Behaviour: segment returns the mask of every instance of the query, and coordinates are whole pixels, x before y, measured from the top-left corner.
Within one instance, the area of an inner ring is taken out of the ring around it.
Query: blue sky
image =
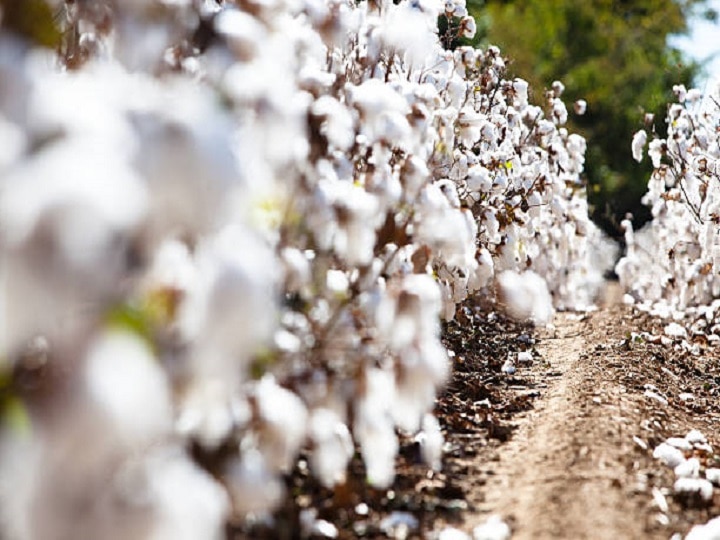
[[[720,81],[720,23],[713,23],[700,19],[690,22],[691,31],[689,36],[676,37],[672,39],[673,43],[686,52],[693,58],[701,61],[710,57],[715,53],[715,58],[707,65],[707,79],[711,81]],[[708,0],[707,6],[716,9],[720,14],[720,0]],[[698,86],[702,87],[705,81],[698,81]]]

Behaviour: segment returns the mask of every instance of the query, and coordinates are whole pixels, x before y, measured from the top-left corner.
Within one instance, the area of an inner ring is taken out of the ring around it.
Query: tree
[[[571,0],[487,0],[484,5],[470,3],[470,11],[484,15],[489,21],[485,43],[497,44],[510,59],[509,66],[510,75],[526,78],[536,89],[549,88],[555,79],[565,82],[567,100],[583,98],[589,103],[586,116],[572,118],[572,126],[588,139],[586,174],[590,202],[593,208],[593,218],[611,235],[620,236],[619,223],[627,212],[633,212],[637,222],[647,221],[650,212],[639,203],[650,173],[648,163],[638,164],[631,159],[630,146],[631,135],[644,125],[645,113],[655,114],[655,130],[664,134],[665,104],[672,101],[672,85],[681,83],[688,85],[701,66],[685,60],[680,52],[667,44],[669,35],[687,32],[687,19],[700,11],[705,0],[589,0],[582,2]],[[543,103],[542,93],[534,95],[535,102]]]

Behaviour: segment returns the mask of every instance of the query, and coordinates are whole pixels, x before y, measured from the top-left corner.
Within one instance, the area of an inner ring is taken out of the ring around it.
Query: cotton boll
[[[29,98],[27,123],[29,134],[38,139],[47,138],[51,140],[59,135],[68,138],[77,139],[112,148],[115,159],[125,160],[137,149],[137,142],[130,123],[124,113],[128,103],[128,96],[123,92],[148,91],[150,101],[154,93],[149,85],[139,84],[128,77],[122,70],[111,64],[98,64],[87,70],[71,74],[49,71],[47,65],[41,68],[37,64],[32,71],[35,80]],[[83,161],[90,156],[83,155]]]
[[[559,125],[564,125],[567,121],[568,117],[568,113],[565,104],[559,99],[554,99],[552,103],[552,111],[553,117],[558,124]]]
[[[5,426],[0,436],[0,533],[3,538],[16,539],[27,539],[32,538],[33,521],[38,518],[34,507],[35,491],[40,483],[40,466],[43,453],[43,445],[37,436],[31,436],[17,432],[9,432]]]
[[[420,444],[421,454],[424,462],[430,466],[435,471],[440,471],[442,467],[442,457],[444,441],[439,422],[435,416],[428,413],[423,416],[422,423],[422,430],[414,439]]]
[[[302,401],[296,394],[279,386],[271,375],[265,375],[258,384],[254,392],[254,397],[260,423],[258,431],[258,448],[265,458],[267,466],[272,470],[286,472],[290,469],[299,450],[306,437],[308,413]]]
[[[378,369],[370,368],[365,370],[365,393],[355,401],[355,418],[353,426],[353,434],[360,445],[362,457],[367,469],[368,482],[373,486],[381,489],[390,485],[394,478],[395,457],[399,447],[393,424],[390,417],[390,411],[395,393],[392,375]]]
[[[463,107],[458,116],[457,121],[457,126],[459,130],[458,137],[460,142],[469,148],[480,138],[481,126],[483,120],[483,116],[470,107]]]
[[[705,478],[716,486],[720,486],[720,468],[709,468],[705,469]]]
[[[707,439],[703,433],[696,429],[692,429],[686,434],[685,439],[687,441],[691,444],[695,445],[696,444],[707,444]]]
[[[309,423],[309,435],[314,444],[310,460],[311,469],[323,486],[330,488],[345,481],[347,466],[354,452],[354,448],[351,436],[347,426],[333,410],[323,408],[312,411]]]
[[[476,23],[474,17],[470,16],[464,15],[461,21],[460,29],[462,36],[468,39],[471,39],[475,36],[477,29]]]
[[[494,210],[487,210],[483,216],[482,221],[485,228],[485,234],[488,241],[493,244],[499,244],[501,240],[500,231],[500,225]]]
[[[506,271],[498,276],[498,281],[501,297],[509,314],[519,320],[531,320],[537,324],[543,325],[549,323],[554,312],[550,295],[545,280],[533,271],[527,271],[521,274],[513,271]]]
[[[493,180],[489,171],[484,167],[480,165],[475,165],[469,169],[466,182],[469,190],[474,191],[478,191],[486,193],[490,191],[492,187]]]
[[[375,316],[377,325],[393,350],[399,352],[410,346],[430,336],[436,336],[438,331],[438,323],[437,316],[440,310],[441,298],[437,283],[430,276],[423,274],[412,274],[403,278],[399,282],[391,284],[391,288],[378,305]]]
[[[91,399],[107,414],[118,436],[124,441],[131,444],[146,443],[167,434],[171,426],[172,413],[168,381],[149,348],[139,337],[121,331],[111,331],[98,337],[88,351],[86,373],[86,382]]]
[[[384,15],[382,31],[382,38],[385,45],[388,49],[393,50],[404,57],[411,67],[417,69],[421,68],[433,57],[432,53],[437,45],[437,39],[433,32],[436,19],[439,13],[437,9],[426,9],[434,7],[431,2],[425,2],[422,9],[416,9],[421,5],[417,3],[401,3],[397,6],[389,5]]]
[[[130,168],[114,151],[99,144],[71,138],[56,143],[16,169],[2,181],[3,191],[0,200],[0,211],[4,235],[10,244],[17,245],[27,241],[31,235],[44,225],[52,226],[52,234],[70,264],[98,264],[97,259],[103,258],[114,233],[131,229],[139,223],[147,210],[147,193],[140,181]],[[106,171],[99,177],[98,171]]]
[[[393,90],[391,86],[387,85],[376,79],[370,79],[357,86],[348,85],[347,89],[348,97],[348,102],[356,107],[369,121],[384,113],[390,111],[406,113],[408,107],[408,103],[401,95]]]
[[[285,270],[286,289],[291,292],[295,292],[299,290],[310,283],[311,277],[311,271],[310,262],[306,254],[295,248],[287,247],[282,250],[280,254]]]
[[[679,85],[674,85],[672,88],[673,92],[676,96],[678,100],[679,103],[683,103],[686,99],[687,94],[687,90],[685,86],[681,84]]]
[[[213,20],[215,31],[226,39],[232,51],[237,58],[246,61],[250,60],[257,54],[260,44],[268,39],[268,33],[265,27],[259,19],[245,12],[235,9],[224,9],[219,12]]]
[[[691,499],[697,499],[696,503],[707,504],[712,500],[713,494],[713,486],[708,480],[699,478],[679,477],[675,482],[673,487],[674,491],[678,496]]]
[[[473,291],[481,289],[487,285],[494,275],[494,263],[489,251],[485,248],[481,248],[478,252],[477,257],[479,263],[468,284],[469,289]]]
[[[412,348],[402,353],[400,366],[397,368],[395,397],[391,412],[396,425],[405,431],[412,432],[418,431],[423,414],[432,409],[436,389],[445,381],[449,370],[449,365],[445,349],[433,340],[427,340],[423,344],[418,346],[419,353]]]
[[[472,532],[472,536],[473,540],[509,540],[511,537],[511,529],[498,515],[491,515],[485,522],[485,523],[474,528]]]
[[[362,188],[346,181],[326,179],[319,181],[315,204],[321,209],[308,219],[310,224],[315,230],[317,239],[332,246],[338,255],[345,257],[348,263],[354,265],[366,265],[372,260],[376,238],[375,228],[381,225],[382,216],[378,210],[380,206],[379,198]]]
[[[191,540],[202,538],[219,540],[224,537],[225,521],[229,513],[229,499],[226,491],[215,479],[195,464],[179,449],[169,447],[156,449],[146,458],[144,463],[148,501],[153,511],[153,524],[149,538],[153,540],[165,540],[169,538],[181,540]]]
[[[379,523],[380,528],[387,537],[391,538],[395,538],[407,536],[408,532],[416,530],[419,526],[419,522],[417,518],[409,512],[393,511]]]
[[[528,82],[522,79],[517,78],[512,81],[512,88],[515,95],[513,101],[514,106],[521,110],[527,106],[528,102]]]
[[[700,461],[696,458],[689,458],[675,467],[674,470],[676,477],[681,478],[696,478],[699,476],[700,468]]]
[[[471,540],[469,535],[462,531],[458,529],[450,527],[446,527],[439,532],[437,536],[437,540]]]
[[[132,463],[140,461],[150,445],[160,443],[167,434],[164,419],[157,421],[157,397],[140,395],[140,399],[147,396],[146,410],[136,411],[137,404],[127,405],[137,394],[127,387],[126,376],[116,381],[103,382],[106,388],[91,388],[53,403],[63,413],[34,416],[28,455],[37,458],[33,464],[36,472],[30,493],[31,509],[28,538],[106,538],[110,540],[148,537],[154,522],[152,503],[145,488],[146,477],[140,467],[133,467]],[[123,371],[123,364],[128,361],[137,368],[138,357],[148,353],[132,352],[138,344],[131,342],[111,352],[120,356],[111,359],[120,366],[109,369],[103,376]],[[99,401],[93,392],[106,389],[114,382],[119,382],[123,396],[118,396],[118,390],[109,390],[114,394]],[[151,373],[148,381],[136,381],[142,394],[153,390]],[[94,346],[96,355],[102,355],[101,347],[111,347],[113,336],[100,338],[104,344]],[[96,356],[88,362],[110,363],[110,359]],[[119,419],[118,413],[134,413],[135,417]],[[129,468],[137,472],[129,477],[124,473]],[[148,375],[147,369],[140,369],[140,375]]]
[[[643,155],[643,150],[647,142],[647,133],[643,130],[638,130],[634,135],[632,141],[632,154],[634,159],[639,162],[642,161]]]
[[[439,186],[435,184],[427,186],[423,191],[421,200],[419,204],[423,212],[416,217],[417,223],[415,232],[418,242],[423,243],[440,253],[445,260],[447,265],[463,268],[471,265],[475,254],[475,245],[474,240],[477,230],[474,218],[465,211],[452,208]]]
[[[237,377],[237,366],[245,366],[260,345],[270,340],[275,323],[275,307],[276,266],[273,253],[248,230],[239,226],[228,226],[215,236],[207,239],[198,246],[196,251],[197,279],[181,306],[179,314],[179,325],[185,336],[194,342],[193,369],[196,373],[214,377]]]
[[[503,364],[501,368],[501,371],[506,375],[513,375],[516,373],[517,369],[515,364],[512,358],[507,358],[505,362]]]
[[[666,151],[665,144],[662,140],[658,139],[653,139],[649,145],[648,154],[651,158],[652,162],[654,168],[658,168],[661,164],[661,160]]]
[[[246,188],[231,135],[235,133],[228,117],[222,114],[214,94],[190,82],[176,81],[159,95],[157,110],[140,110],[132,116],[142,149],[136,160],[137,168],[147,181],[150,195],[151,213],[151,239],[161,237],[169,231],[174,234],[203,232],[216,225],[233,210],[234,199],[229,195],[231,188]]]
[[[22,154],[26,147],[27,142],[25,133],[19,127],[4,119],[0,113],[0,173],[4,174],[7,167],[14,163]]]
[[[694,104],[700,101],[703,97],[703,92],[699,89],[695,88],[691,88],[687,93],[686,100],[689,104]]]
[[[717,540],[720,536],[720,517],[717,517],[709,520],[706,524],[693,526],[685,538],[685,540]]]
[[[328,291],[338,298],[345,298],[348,294],[350,283],[346,273],[340,270],[331,270],[326,273],[326,286]]]
[[[341,150],[348,150],[354,142],[355,137],[354,120],[347,107],[331,96],[324,95],[314,102],[312,106],[312,113],[318,116],[324,118],[321,128],[321,133],[327,138],[328,142]]]
[[[241,516],[246,516],[250,514],[265,514],[273,511],[282,502],[285,492],[282,482],[270,470],[262,453],[255,449],[250,448],[243,451],[242,457],[231,465],[224,476],[228,486],[232,500],[234,510]]]
[[[213,450],[219,447],[230,435],[235,426],[244,425],[250,418],[249,407],[234,394],[235,384],[231,381],[216,377],[195,377],[184,390],[180,398],[179,412],[175,425],[175,429],[179,434],[197,441],[206,449]]]
[[[666,443],[662,443],[656,447],[653,452],[653,457],[662,461],[666,465],[673,468],[676,467],[685,461],[685,457],[682,451]]]

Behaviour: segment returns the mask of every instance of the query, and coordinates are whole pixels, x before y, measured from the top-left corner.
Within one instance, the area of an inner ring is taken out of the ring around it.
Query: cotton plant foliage
[[[586,142],[563,127],[568,117],[559,81],[546,93],[544,107],[530,105],[526,81],[504,79],[505,62],[498,48],[447,50],[437,32],[437,17],[446,17],[450,31],[469,38],[476,28],[462,1],[362,2],[319,0],[115,2],[90,0],[54,4],[65,27],[59,54],[35,48],[6,31],[0,41],[0,359],[8,389],[0,451],[3,538],[72,537],[222,538],[225,521],[268,516],[286,497],[283,475],[291,471],[301,450],[318,482],[330,488],[346,481],[348,464],[357,452],[364,462],[369,484],[380,489],[392,485],[400,432],[416,436],[429,467],[441,468],[442,434],[431,408],[452,367],[439,336],[441,318],[453,319],[457,305],[473,294],[494,298],[496,275],[509,311],[544,324],[556,308],[588,308],[602,279],[597,257],[608,246],[589,219],[581,180]]]

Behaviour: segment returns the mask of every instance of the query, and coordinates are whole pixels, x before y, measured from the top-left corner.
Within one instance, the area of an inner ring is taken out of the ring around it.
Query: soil
[[[520,368],[506,387],[522,395],[533,389],[533,407],[510,418],[511,436],[505,444],[463,462],[467,469],[465,485],[470,508],[462,528],[469,531],[492,514],[499,514],[511,526],[514,539],[565,538],[571,539],[668,538],[675,532],[686,533],[693,523],[703,523],[720,512],[720,497],[717,489],[712,503],[703,508],[692,507],[691,502],[672,498],[673,472],[652,457],[653,448],[670,436],[683,436],[692,428],[701,430],[715,447],[720,443],[715,426],[720,416],[719,384],[720,356],[717,350],[707,349],[696,358],[668,347],[632,340],[629,332],[643,330],[661,333],[663,324],[619,304],[619,288],[614,283],[607,289],[602,308],[589,314],[558,313],[553,329],[539,333],[536,350],[540,358],[530,366]],[[666,496],[669,512],[661,512],[653,498],[653,487]],[[667,405],[645,394],[649,391],[667,398]],[[694,399],[682,402],[678,395],[692,392]],[[705,456],[711,467],[715,456]]]
[[[287,481],[291,496],[270,525],[234,528],[230,537],[299,538],[301,515],[308,512],[337,526],[338,538],[433,538],[448,525],[469,533],[491,515],[499,515],[511,527],[513,539],[597,539],[668,538],[720,514],[720,489],[709,503],[673,497],[674,472],[652,457],[653,449],[669,437],[683,436],[692,428],[702,432],[715,449],[720,447],[720,350],[704,347],[699,355],[690,355],[679,346],[654,344],[631,335],[642,330],[660,335],[665,324],[619,303],[620,291],[616,284],[608,285],[600,310],[588,313],[559,313],[550,328],[539,330],[512,321],[480,304],[465,304],[454,321],[443,326],[443,338],[454,359],[453,377],[435,407],[447,442],[442,471],[432,472],[420,460],[419,444],[411,437],[404,437],[394,485],[388,490],[373,490],[363,482],[364,472],[360,459],[354,460],[347,484],[330,491],[317,486],[301,461]],[[532,361],[516,363],[517,372],[507,376],[501,369],[507,358],[523,351],[530,352]],[[720,453],[699,455],[704,466],[720,467]]]

